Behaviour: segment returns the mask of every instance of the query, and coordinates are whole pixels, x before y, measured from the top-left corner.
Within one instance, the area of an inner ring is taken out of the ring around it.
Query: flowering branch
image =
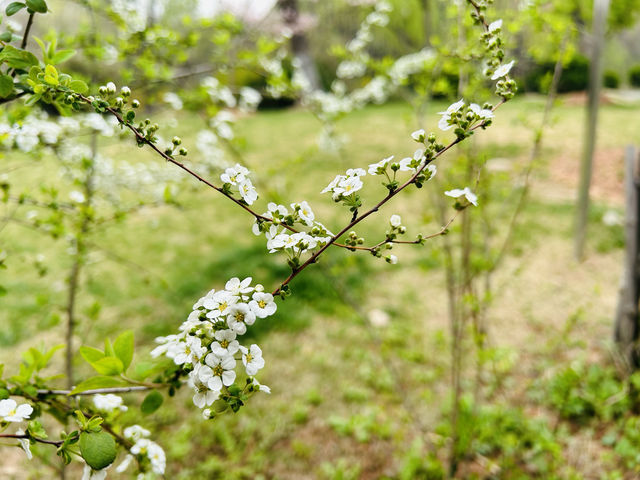
[[[419,238],[413,241],[405,241],[392,239],[388,237],[384,240],[370,247],[366,247],[354,245],[347,245],[339,243],[334,243],[333,246],[344,248],[350,250],[359,250],[373,252],[382,246],[389,243],[396,244],[405,244],[414,245],[423,244],[425,240],[428,240],[446,234],[450,225],[452,224],[457,217],[460,211],[457,212],[440,230],[427,236],[418,236]]]
[[[271,220],[260,215],[254,211],[248,206],[228,193],[222,188],[215,185],[204,178],[171,156],[162,151],[152,142],[148,139],[134,126],[130,123],[125,121],[120,113],[111,107],[105,107],[105,110],[115,117],[121,125],[126,126],[135,136],[137,141],[141,144],[147,145],[165,160],[177,166],[195,178],[209,187],[217,191],[234,202],[258,220],[263,221]],[[79,98],[88,104],[92,104],[91,99],[78,93]]]
[[[311,264],[316,262],[318,257],[330,246],[356,225],[377,211],[399,193],[412,184],[416,183],[416,179],[420,176],[426,167],[443,154],[462,141],[466,137],[457,136],[456,139],[435,153],[433,157],[425,162],[412,176],[412,177],[396,189],[391,191],[373,207],[353,220],[336,234],[332,237],[330,241],[316,252],[304,263],[298,267],[292,270],[291,274],[285,279],[279,287],[275,289],[272,295],[276,296],[303,270]],[[486,127],[489,121],[485,120],[467,130],[471,132],[479,128]],[[499,108],[506,100],[503,98],[497,105],[492,108],[492,112]]]

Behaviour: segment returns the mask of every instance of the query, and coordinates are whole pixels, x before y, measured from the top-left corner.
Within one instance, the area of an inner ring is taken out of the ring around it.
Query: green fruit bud
[[[79,441],[80,452],[83,458],[88,465],[95,470],[100,470],[108,466],[115,460],[117,452],[115,441],[111,435],[104,431],[98,432],[81,432]]]

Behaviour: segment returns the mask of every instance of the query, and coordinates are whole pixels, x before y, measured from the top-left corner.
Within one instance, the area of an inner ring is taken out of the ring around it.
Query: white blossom
[[[210,389],[216,391],[220,391],[223,386],[229,386],[234,383],[236,376],[234,369],[236,365],[236,360],[230,355],[221,357],[216,355],[213,353],[209,353],[205,359],[206,364],[212,369],[212,375],[207,384]]]
[[[31,460],[33,457],[32,453],[30,449],[30,442],[28,438],[19,438],[18,440],[22,449],[23,449],[26,455],[28,460]],[[23,429],[19,429],[15,431],[16,435],[24,435],[25,431]]]
[[[395,228],[397,228],[401,226],[402,225],[402,221],[400,216],[396,214],[395,214],[390,217],[390,225]]]
[[[505,76],[509,73],[513,66],[514,66],[515,62],[513,59],[512,61],[506,64],[503,64],[498,67],[493,74],[491,78],[491,80],[496,80]]]
[[[246,179],[241,182],[238,186],[240,194],[243,200],[249,205],[253,204],[257,200],[258,196],[257,192],[252,183],[250,179]]]
[[[410,135],[416,142],[423,142],[425,139],[426,133],[424,129],[420,129],[415,131]]]
[[[253,294],[252,299],[249,303],[249,306],[254,314],[259,318],[265,318],[274,314],[277,308],[277,306],[274,301],[272,294],[268,293],[261,292],[257,292]]]
[[[481,119],[490,119],[494,117],[494,113],[489,109],[484,109],[477,104],[474,103],[470,104],[469,109],[474,113]]]
[[[117,409],[123,411],[127,411],[128,407],[123,404],[123,399],[119,396],[112,394],[97,394],[93,396],[93,403],[97,410],[104,412],[110,413]]]
[[[237,334],[232,330],[220,330],[215,332],[214,336],[215,340],[211,345],[211,351],[216,355],[221,357],[229,355],[233,355],[238,351],[240,346],[238,341],[236,339]]]
[[[468,203],[472,204],[476,207],[478,205],[477,200],[477,195],[472,192],[468,186],[463,189],[455,189],[445,192],[445,195],[458,199],[464,197]]]
[[[494,21],[489,25],[488,30],[489,33],[492,33],[501,28],[503,23],[502,19],[497,19],[499,20]]]
[[[394,156],[391,156],[383,159],[379,162],[368,165],[368,173],[371,175],[380,175],[384,174],[389,163],[393,160]]]
[[[107,473],[107,468],[99,470],[93,470],[89,465],[85,464],[83,471],[82,480],[105,480]]]
[[[238,334],[243,335],[246,331],[247,325],[252,325],[255,321],[256,317],[255,313],[251,310],[247,304],[243,303],[237,303],[230,308],[227,322],[229,327]]]
[[[132,425],[125,428],[123,432],[124,437],[135,442],[140,439],[150,436],[151,432],[143,427],[139,425]]]
[[[16,401],[12,399],[0,400],[0,416],[4,422],[21,422],[28,419],[33,411],[33,407],[28,404],[24,404],[18,405]]]
[[[247,375],[254,376],[260,369],[264,367],[265,363],[262,357],[262,352],[258,345],[252,344],[248,350],[246,347],[241,347],[242,355],[242,360],[246,370]]]

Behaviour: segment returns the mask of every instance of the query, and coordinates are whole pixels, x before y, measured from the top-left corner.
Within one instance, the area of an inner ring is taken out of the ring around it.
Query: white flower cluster
[[[354,194],[363,188],[363,181],[359,178],[366,175],[366,171],[361,168],[356,168],[354,169],[348,169],[344,175],[338,175],[330,182],[328,186],[323,189],[321,193],[331,192],[333,200],[337,202],[344,198]]]
[[[234,167],[227,168],[224,173],[220,177],[225,186],[231,187],[235,187],[244,201],[249,205],[253,204],[257,200],[258,196],[257,192],[250,179],[248,178],[249,170],[237,163]]]
[[[389,20],[388,13],[393,9],[387,1],[380,1],[375,3],[375,10],[368,15],[360,26],[355,36],[346,46],[347,55],[338,66],[336,73],[337,80],[332,83],[330,92],[318,90],[314,91],[305,76],[300,62],[293,62],[294,70],[292,85],[300,94],[302,98],[302,104],[310,109],[324,125],[321,136],[318,143],[321,149],[334,152],[339,150],[342,140],[336,137],[334,130],[328,125],[355,109],[360,109],[370,103],[382,104],[389,97],[390,91],[390,82],[385,76],[377,75],[367,82],[358,82],[365,85],[348,92],[344,81],[352,79],[360,79],[365,76],[370,58],[365,49],[373,39],[372,26],[386,26]]]
[[[220,144],[218,136],[212,131],[208,129],[203,129],[198,132],[196,136],[196,146],[201,155],[200,159],[197,163],[197,167],[202,170],[204,166],[204,173],[209,175],[229,166],[224,148]]]
[[[517,89],[515,82],[511,79],[508,76],[515,63],[514,60],[504,64],[504,52],[502,49],[502,40],[500,36],[503,21],[500,19],[493,22],[488,25],[486,31],[483,35],[483,39],[485,43],[485,48],[490,57],[484,70],[484,75],[493,81],[497,81],[496,86],[496,93],[504,98],[511,98]]]
[[[291,212],[284,206],[272,202],[268,204],[268,211],[262,214],[263,217],[268,218],[269,222],[255,222],[252,229],[255,236],[264,233],[267,240],[267,248],[270,253],[285,252],[291,257],[299,258],[300,254],[322,247],[330,241],[333,235],[325,226],[315,220],[315,216],[308,202],[291,203]],[[287,226],[291,227],[297,224],[311,228],[309,232],[302,231],[291,233]]]
[[[470,104],[467,109],[464,99],[462,99],[450,105],[446,111],[437,112],[442,115],[439,121],[438,125],[441,130],[446,131],[459,124],[464,120],[466,129],[478,120],[483,121],[492,119],[494,115],[493,111],[489,108],[485,108],[475,103]]]
[[[133,425],[124,429],[123,434],[125,438],[133,442],[133,446],[130,449],[130,454],[128,454],[120,465],[116,468],[116,472],[121,473],[127,469],[134,457],[142,457],[148,460],[151,471],[158,475],[164,474],[166,466],[166,458],[164,450],[156,443],[148,439],[150,432],[139,425]],[[140,474],[137,478],[145,478],[144,474]]]
[[[127,406],[123,404],[123,399],[119,396],[112,394],[97,394],[93,396],[93,401],[95,408],[99,411],[106,413],[110,413],[116,410],[125,411],[129,410]]]
[[[410,76],[432,70],[434,62],[436,58],[435,52],[431,49],[424,49],[417,52],[405,55],[397,59],[389,70],[388,74],[392,82],[395,86],[404,85]]]
[[[229,108],[233,108],[237,106],[237,101],[231,90],[226,86],[221,84],[217,78],[209,76],[204,78],[201,83],[201,85],[206,91],[212,100],[222,104]]]
[[[376,26],[383,27],[387,25],[389,21],[388,13],[392,12],[392,7],[388,2],[383,0],[376,3],[374,11],[367,15],[367,16],[360,26],[355,36],[347,45],[347,51],[356,56],[362,55],[364,50],[372,40],[371,27]]]
[[[252,378],[264,365],[261,349],[255,343],[248,348],[238,342],[237,337],[246,333],[247,327],[253,325],[257,319],[264,319],[274,314],[277,308],[272,295],[265,292],[261,284],[251,286],[251,276],[241,281],[237,278],[230,279],[226,284],[224,290],[212,290],[194,304],[192,312],[180,327],[180,333],[156,339],[160,344],[150,354],[155,357],[163,354],[189,371],[188,384],[195,392],[193,399],[194,404],[200,408],[211,405],[233,385],[237,377],[236,369],[237,360],[241,360],[247,376]],[[268,387],[261,386],[259,390],[268,391]]]
[[[163,96],[163,101],[169,105],[172,109],[178,111],[183,109],[183,103],[180,97],[174,92],[166,92]]]
[[[18,405],[16,401],[12,399],[4,399],[0,401],[0,418],[2,422],[21,422],[29,419],[30,416],[33,411],[33,407],[28,404],[24,404]]]
[[[248,112],[252,112],[256,110],[262,100],[261,94],[256,90],[250,87],[245,86],[240,89],[240,99],[239,106],[242,111]]]
[[[141,9],[137,2],[131,2],[127,0],[110,0],[111,7],[114,13],[118,15],[125,24],[128,30],[133,33],[145,30],[146,26],[146,16],[141,13]]]
[[[103,116],[96,113],[89,113],[75,118],[61,117],[56,120],[51,120],[44,111],[26,118],[20,123],[9,124],[0,122],[0,133],[3,145],[9,148],[16,148],[24,152],[31,152],[39,146],[47,147],[57,145],[65,135],[71,133],[76,134],[82,128],[87,128],[97,131],[106,136],[113,136],[116,120],[106,120]]]

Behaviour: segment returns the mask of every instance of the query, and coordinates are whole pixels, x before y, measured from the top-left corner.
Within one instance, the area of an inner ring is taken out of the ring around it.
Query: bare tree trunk
[[[638,322],[638,302],[640,298],[640,265],[639,261],[640,233],[638,218],[640,207],[640,158],[635,148],[630,146],[626,149],[625,164],[626,215],[625,224],[626,254],[618,307],[616,313],[614,337],[622,356],[630,370],[636,369],[640,364],[640,358],[636,343],[639,335]]]
[[[589,190],[591,181],[593,157],[596,139],[599,98],[602,85],[602,51],[610,0],[594,0],[594,13],[593,20],[589,88],[588,111],[584,142],[584,146],[578,197],[574,253],[577,260],[581,261],[584,256],[584,247],[587,227],[589,204]]]
[[[320,89],[320,78],[313,59],[310,54],[308,40],[304,31],[300,28],[299,23],[300,14],[298,0],[279,0],[277,4],[282,13],[285,24],[292,29],[291,46],[294,56],[300,63],[300,67],[309,84],[314,91]]]

